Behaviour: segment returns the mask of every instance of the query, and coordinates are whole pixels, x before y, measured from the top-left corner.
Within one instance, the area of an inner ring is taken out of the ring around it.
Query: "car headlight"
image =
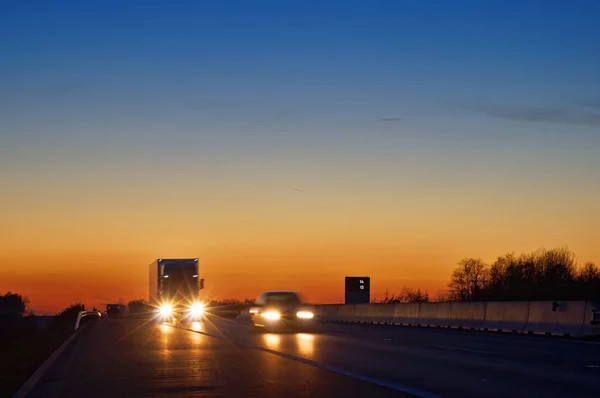
[[[161,316],[169,316],[172,314],[173,310],[172,306],[169,304],[165,304],[161,306],[159,310]]]
[[[198,317],[203,315],[204,311],[204,306],[200,303],[194,303],[190,308],[190,312],[192,316],[194,316]]]
[[[263,313],[262,312],[262,317],[269,320],[276,320],[280,319],[281,315],[279,312],[273,311],[268,311]]]
[[[314,315],[312,312],[308,311],[300,311],[296,314],[298,318],[305,319],[311,319],[315,316]]]

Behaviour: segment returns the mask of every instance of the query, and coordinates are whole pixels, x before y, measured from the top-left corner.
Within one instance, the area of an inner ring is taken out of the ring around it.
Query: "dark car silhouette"
[[[116,319],[121,317],[121,306],[117,304],[108,304],[106,307],[106,315],[107,319]]]

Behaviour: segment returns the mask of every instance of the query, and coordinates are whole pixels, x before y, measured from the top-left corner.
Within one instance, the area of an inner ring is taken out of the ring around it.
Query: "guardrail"
[[[600,304],[583,301],[536,301],[524,302],[466,302],[403,304],[333,304],[316,306],[316,316],[320,321],[346,323],[362,323],[430,327],[463,329],[517,333],[580,337],[600,335]]]
[[[101,319],[102,318],[102,314],[98,311],[80,311],[76,319],[74,326],[74,330],[75,330],[79,329],[80,325],[84,323],[90,319],[97,320]]]

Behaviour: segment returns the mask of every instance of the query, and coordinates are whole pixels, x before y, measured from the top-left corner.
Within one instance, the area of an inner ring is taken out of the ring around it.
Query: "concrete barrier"
[[[575,336],[590,336],[600,334],[600,304],[581,301],[559,302],[556,311],[552,310],[553,302],[468,302],[405,304],[377,304],[321,305],[315,306],[318,319],[327,322],[373,323],[419,326],[461,328],[476,330]]]
[[[419,303],[398,304],[394,304],[394,308],[393,323],[400,325],[417,325],[419,316]]]
[[[574,335],[591,334],[591,312],[586,312],[587,303],[584,301],[566,301],[556,302],[556,308],[553,309],[555,302],[550,301],[530,302],[528,322],[525,328],[525,332],[536,334],[567,335]]]
[[[586,329],[584,325],[584,331],[588,331],[591,335],[600,335],[600,302],[596,303],[588,302],[586,304],[586,313],[589,314],[591,320],[589,329]]]
[[[323,306],[321,305],[315,305],[313,309],[313,312],[315,319],[320,320],[324,319],[323,318]]]
[[[372,306],[372,322],[380,324],[389,324],[393,323],[394,314],[395,310],[395,304],[376,304]]]
[[[447,326],[453,328],[480,329],[485,319],[487,303],[485,302],[453,302],[451,305]]]
[[[329,305],[325,305],[321,306],[322,308],[322,320],[326,321],[327,322],[331,322],[338,321],[338,307],[341,306],[336,304],[333,304]]]
[[[585,305],[584,316],[581,329],[578,331],[576,336],[596,336],[600,335],[600,302],[591,302],[587,301]]]
[[[354,314],[353,318],[355,322],[364,323],[372,323],[374,320],[373,313],[374,315],[374,308],[380,304],[354,304]]]
[[[419,310],[419,317],[416,325],[426,326],[443,327],[447,326],[450,313],[451,303],[421,303]]]
[[[335,321],[340,322],[355,322],[358,320],[355,318],[354,309],[354,305],[350,304],[346,304],[344,305],[340,305],[338,309],[337,320]]]
[[[484,322],[481,324],[481,328],[485,330],[490,330],[512,332],[516,332],[520,333],[524,331],[528,323],[529,315],[530,302],[487,302]]]

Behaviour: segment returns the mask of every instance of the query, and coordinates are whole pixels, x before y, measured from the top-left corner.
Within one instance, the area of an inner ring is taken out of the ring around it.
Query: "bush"
[[[127,306],[130,315],[131,314],[145,313],[152,310],[152,306],[146,301],[142,299],[136,299],[138,300],[133,300],[128,303]]]

